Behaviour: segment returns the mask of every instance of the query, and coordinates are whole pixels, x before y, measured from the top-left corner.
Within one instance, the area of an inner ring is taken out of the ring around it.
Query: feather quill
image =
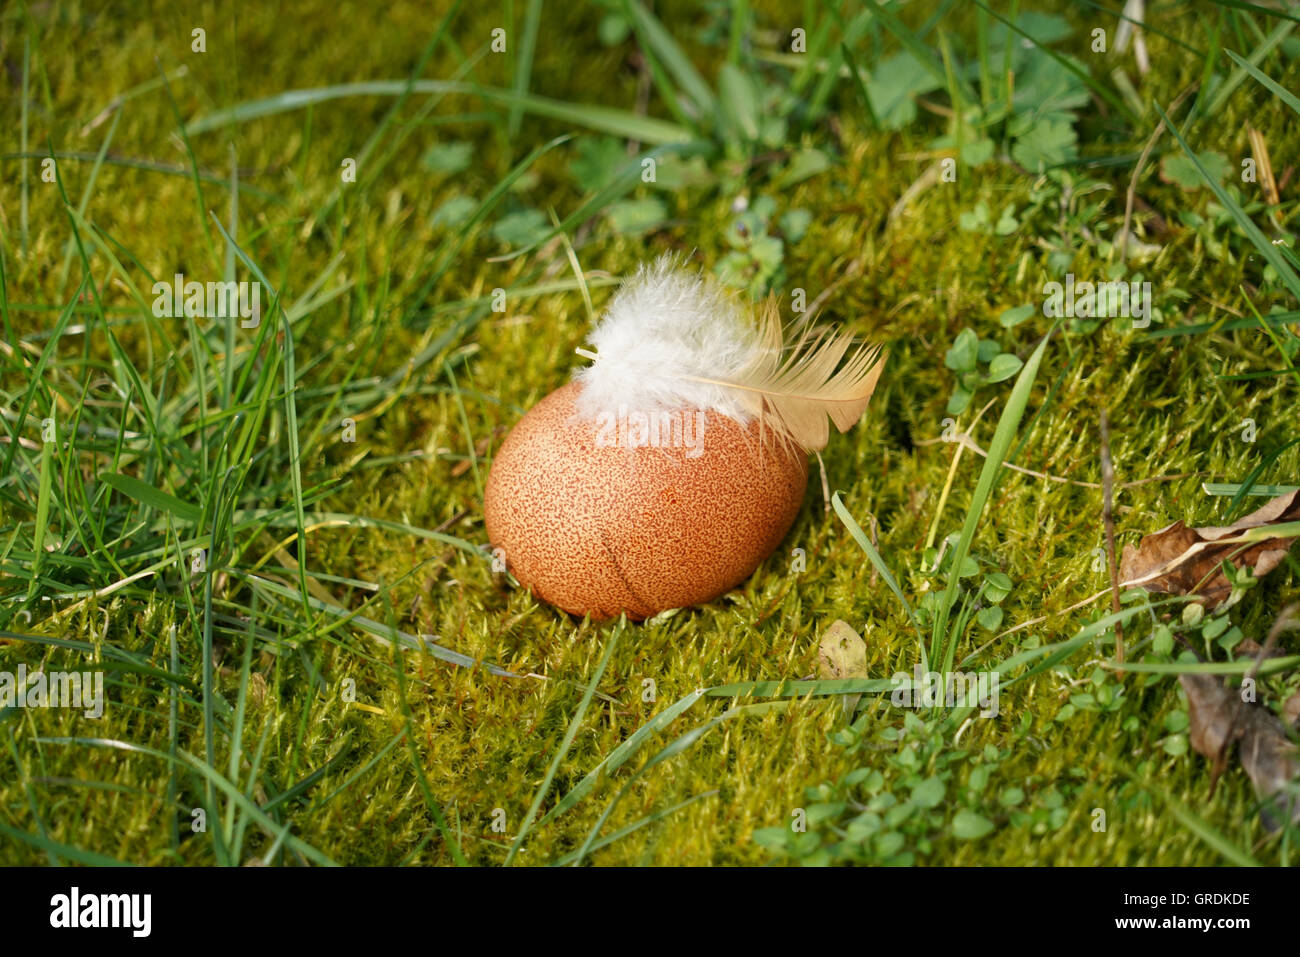
[[[755,419],[780,438],[813,452],[826,446],[831,422],[844,433],[862,416],[882,372],[884,355],[878,347],[854,342],[852,335],[799,321],[784,326],[774,299],[768,299],[757,326],[715,280],[680,269],[675,259],[666,255],[622,285],[588,340],[596,351],[577,350],[594,361],[574,374],[583,387],[577,401],[577,414],[585,418],[629,408],[649,414],[685,408],[712,410],[746,424]]]

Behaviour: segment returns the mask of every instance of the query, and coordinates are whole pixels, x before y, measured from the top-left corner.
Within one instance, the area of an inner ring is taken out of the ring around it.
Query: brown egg
[[[581,385],[572,382],[545,397],[520,420],[495,455],[485,492],[485,526],[492,546],[502,549],[509,570],[539,598],[570,613],[604,619],[625,612],[635,619],[712,600],[743,581],[780,543],[798,514],[807,481],[807,454],[780,442],[755,422],[746,427],[721,414],[693,410],[659,415],[657,431],[649,428],[647,419],[615,411],[587,421],[571,420]]]

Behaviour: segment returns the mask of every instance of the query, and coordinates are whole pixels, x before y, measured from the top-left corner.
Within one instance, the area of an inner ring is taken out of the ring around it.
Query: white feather
[[[883,368],[883,352],[874,346],[854,343],[851,334],[811,326],[802,319],[783,327],[774,299],[768,300],[759,324],[714,280],[678,269],[674,258],[663,257],[650,267],[643,266],[619,290],[589,339],[597,352],[578,351],[594,361],[574,374],[582,388],[575,403],[577,419],[640,412],[649,416],[684,409],[711,410],[745,424],[756,418],[778,436],[809,450],[820,450],[827,442],[831,422],[843,433],[863,415]]]
[[[748,398],[725,386],[695,379],[731,379],[743,370],[759,346],[758,335],[742,308],[715,280],[679,269],[674,258],[665,254],[652,266],[641,265],[635,276],[622,285],[588,339],[597,356],[591,365],[578,369],[573,377],[583,385],[576,404],[579,416],[592,417],[624,407],[649,414],[686,408],[713,410],[746,424],[750,418]]]

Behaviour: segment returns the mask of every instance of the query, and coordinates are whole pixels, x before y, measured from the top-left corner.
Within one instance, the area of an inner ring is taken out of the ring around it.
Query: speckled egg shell
[[[509,571],[539,598],[570,613],[604,619],[624,612],[638,620],[667,609],[709,602],[743,581],[782,541],[798,513],[807,482],[807,455],[775,440],[769,429],[761,438],[757,422],[745,427],[723,415],[707,412],[701,451],[694,457],[682,442],[632,448],[610,443],[597,421],[573,421],[580,384],[571,383],[546,396],[522,418],[495,454],[485,492],[485,521],[490,543],[504,552]]]

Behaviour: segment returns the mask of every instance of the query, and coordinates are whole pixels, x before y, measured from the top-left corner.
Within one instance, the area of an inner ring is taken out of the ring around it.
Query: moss
[[[589,324],[579,293],[510,296],[506,314],[486,313],[411,375],[382,386],[357,421],[357,443],[340,443],[332,393],[374,387],[469,313],[453,303],[571,275],[562,248],[504,262],[486,229],[458,252],[428,302],[415,299],[446,237],[430,220],[452,191],[481,197],[558,124],[526,117],[520,137],[454,115],[479,107],[449,98],[393,152],[319,221],[344,157],[357,156],[391,101],[356,97],[194,138],[198,168],[224,180],[233,138],[241,171],[240,241],[292,304],[341,256],[326,288],[344,288],[294,330],[300,381],[306,483],[326,484],[316,510],[393,520],[482,544],[481,483],[495,446],[525,408],[566,380]],[[310,570],[378,586],[321,581],[334,602],[472,656],[529,676],[508,680],[408,651],[400,662],[372,634],[323,616],[308,630],[231,578],[215,586],[217,686],[224,703],[239,700],[242,642],[257,637],[236,785],[262,805],[319,771],[305,792],[278,808],[297,838],[343,863],[448,863],[414,761],[471,863],[499,864],[554,756],[611,632],[564,617],[493,577],[488,563],[445,542],[356,525],[312,527],[301,551],[288,527],[260,529],[238,544],[242,564],[296,583],[280,566],[304,553]],[[924,587],[919,559],[954,452],[938,438],[954,379],[942,362],[953,336],[967,324],[1024,356],[1046,327],[1039,317],[1005,333],[994,320],[1007,307],[1040,300],[1043,273],[1033,228],[996,241],[956,225],[975,202],[1026,204],[1033,182],[1006,165],[924,191],[892,225],[887,210],[928,163],[925,131],[869,132],[848,107],[836,117],[841,163],[778,197],[815,214],[807,236],[786,250],[787,288],[829,293],[825,313],[891,345],[889,367],[867,419],[825,450],[826,480],[856,516],[880,521],[880,549],[910,596]],[[1206,524],[1223,514],[1199,483],[1236,480],[1295,432],[1294,384],[1284,379],[1226,382],[1219,376],[1276,366],[1272,345],[1253,331],[1152,341],[1110,326],[1054,341],[1030,410],[1038,413],[1017,463],[1074,482],[1099,482],[1098,408],[1110,408],[1118,481],[1181,475],[1122,490],[1117,517],[1124,542],[1178,518]],[[1260,841],[1249,782],[1231,771],[1210,800],[1204,760],[1162,751],[1164,714],[1179,705],[1175,681],[1129,676],[1122,709],[1055,720],[1072,689],[1104,656],[1092,650],[1006,692],[999,719],[971,724],[960,746],[1005,751],[993,787],[1019,781],[1032,804],[1055,789],[1067,795],[1065,821],[1038,834],[1005,824],[978,842],[939,836],[925,861],[952,864],[1212,864],[1220,858],[1116,765],[1140,766],[1170,794],[1245,847]],[[710,605],[627,629],[557,775],[544,810],[668,703],[704,686],[816,674],[818,634],[838,617],[863,631],[872,676],[910,670],[917,652],[907,618],[813,487],[789,538],[744,586]],[[242,9],[238,23],[154,11],[148,19],[107,21],[74,3],[36,21],[31,143],[93,153],[110,125],[78,131],[118,93],[185,65],[172,84],[181,116],[293,88],[407,75],[433,27],[422,8],[397,4],[382,17],[304,1],[289,32],[262,8]],[[0,824],[129,862],[202,864],[218,860],[211,836],[188,829],[206,781],[184,764],[169,806],[170,765],[152,753],[57,743],[58,738],[95,736],[169,753],[169,684],[129,671],[109,672],[110,710],[98,724],[60,710],[0,715]],[[596,864],[757,864],[769,859],[752,832],[785,823],[811,787],[872,761],[828,740],[843,724],[838,701],[806,700],[782,712],[732,719],[634,782],[601,831],[604,835],[696,794],[716,793],[591,855]],[[1065,611],[1106,586],[1091,564],[1102,534],[1096,490],[1007,472],[990,504],[974,547],[1014,579],[1005,625],[1042,620],[1005,638],[973,632],[961,647],[991,661],[1074,634],[1093,609]],[[146,292],[153,276],[216,274],[221,244],[205,213],[225,214],[227,185],[205,180],[198,202],[165,92],[155,90],[126,101],[109,154],[170,164],[180,175],[108,163],[99,173],[86,212]],[[93,644],[100,662],[122,647],[169,671],[167,636],[174,623],[186,689],[178,700],[177,748],[203,758],[201,614],[191,614],[175,572],[98,597],[36,606],[32,632]],[[10,319],[21,337],[49,328],[81,278],[58,279],[69,225],[54,187],[32,179],[28,254],[19,252],[19,161],[6,157],[0,192]],[[563,100],[631,103],[637,78],[593,38],[587,11],[558,5],[543,23],[532,88]],[[733,197],[714,191],[662,193],[674,222],[647,237],[612,237],[599,223],[574,237],[584,269],[618,276],[662,248],[696,249],[705,264],[722,255]],[[1167,295],[1167,323],[1224,318],[1255,271],[1243,254],[1216,260],[1198,232],[1176,227],[1148,272]],[[153,387],[190,376],[189,341],[179,323],[166,329],[176,353],[139,321],[128,290],[96,252],[94,274],[127,353]],[[1295,155],[1300,131],[1280,103],[1236,96],[1196,143],[1239,156],[1247,120],[1264,132],[1275,157]],[[524,862],[545,862],[575,849],[649,750],[527,843]],[[47,381],[118,376],[103,327],[66,335]],[[519,201],[565,213],[579,200],[561,148],[543,157]],[[1238,614],[1243,630],[1258,636],[1297,588],[1294,564],[1278,571]],[[1154,99],[1167,104],[1200,70],[1151,34]],[[269,489],[287,475],[283,407],[276,396],[255,453]],[[10,640],[0,646],[0,666],[84,667],[82,653]],[[473,142],[475,163],[449,181],[431,176],[419,159],[441,137]],[[981,460],[966,452],[937,525],[940,537],[960,527]],[[1092,173],[1107,184],[1092,228],[1119,229],[1128,167]],[[1141,195],[1169,218],[1208,201],[1151,179]],[[482,8],[457,20],[456,41],[467,55],[484,42],[498,14]],[[33,515],[6,498],[0,554],[30,539]],[[0,21],[0,57],[21,69],[24,22]],[[722,713],[727,703],[705,698],[672,727],[675,735]],[[42,863],[38,846],[3,840],[0,863]],[[88,181],[90,162],[58,164],[74,204]],[[1300,473],[1300,449],[1290,448],[1261,478],[1280,482]],[[25,391],[27,370],[8,360],[0,384],[7,398]],[[248,828],[241,859],[267,852],[274,841],[255,825]],[[1074,272],[1099,276],[1106,265],[1080,240]],[[509,67],[486,56],[475,78],[508,86]],[[100,588],[123,577],[99,558],[82,586]],[[210,21],[207,55],[189,53],[190,29]],[[226,774],[232,738],[223,729],[210,765]],[[3,128],[19,128],[18,96],[0,106]],[[1260,424],[1255,446],[1233,429],[1247,416]],[[869,709],[867,728],[897,720],[887,707]],[[1108,808],[1109,829],[1092,832],[1093,808]],[[166,466],[146,462],[144,478],[170,481]],[[89,474],[104,466],[103,452],[74,463]],[[987,446],[997,406],[973,432]],[[1141,138],[1103,145],[1116,152],[1141,149]],[[793,548],[805,549],[807,570],[792,571]],[[492,831],[494,809],[504,809],[507,834]],[[77,533],[60,511],[56,539]],[[992,386],[976,402],[1005,398],[1005,386]],[[477,469],[458,469],[478,442]],[[261,507],[291,500],[283,485]],[[609,287],[591,290],[598,310]]]

